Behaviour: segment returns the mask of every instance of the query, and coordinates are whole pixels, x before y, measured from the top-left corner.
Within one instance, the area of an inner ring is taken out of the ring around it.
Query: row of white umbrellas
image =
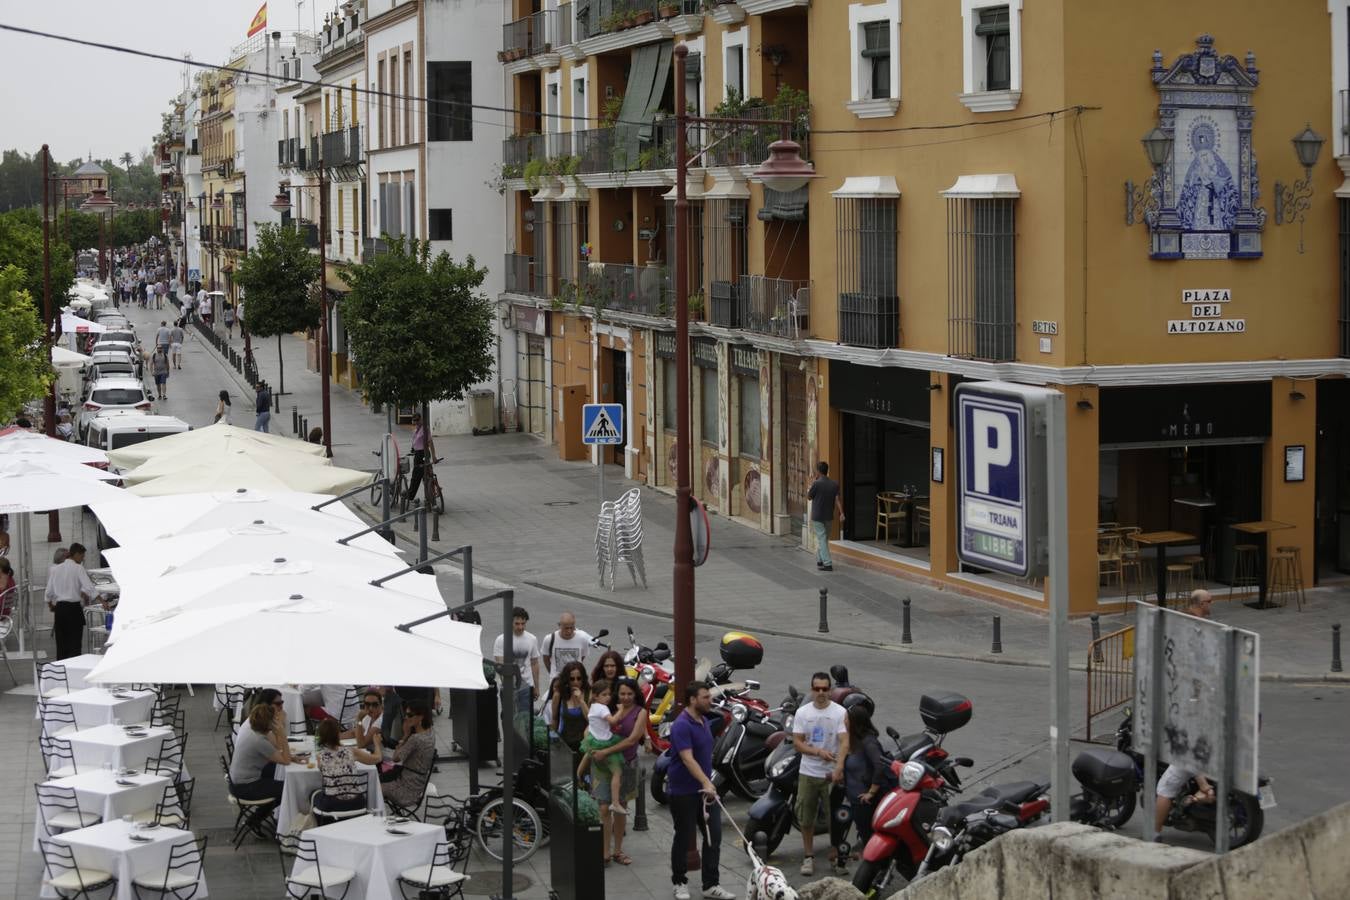
[[[96,682],[365,683],[484,687],[478,627],[440,617],[406,630],[396,626],[445,612],[434,576],[407,573],[377,588],[369,582],[407,567],[393,546],[372,534],[338,542],[366,526],[339,501],[312,509],[332,497],[324,494],[248,488],[146,497],[131,496],[137,487],[158,485],[200,467],[341,471],[311,449],[288,448],[272,435],[218,433],[215,426],[134,446],[113,462],[138,463],[132,474],[154,465],[130,492],[106,485],[108,474],[85,464],[100,461],[101,451],[22,433],[0,436],[0,510],[22,514],[57,508],[90,505],[118,547],[105,551],[121,594],[104,660],[89,677]],[[168,463],[195,450],[206,459],[176,468]],[[26,597],[31,595],[29,568],[24,568]],[[310,459],[306,467],[287,457]]]

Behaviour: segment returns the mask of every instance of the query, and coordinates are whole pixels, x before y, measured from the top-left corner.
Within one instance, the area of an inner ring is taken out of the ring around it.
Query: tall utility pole
[[[51,278],[49,200],[51,185],[49,170],[50,160],[48,145],[44,144],[42,148],[43,182],[43,297],[44,349],[50,362],[53,340],[53,307],[51,295]],[[55,399],[56,383],[53,379],[44,398],[45,434],[55,440],[56,432],[56,403]],[[48,512],[49,530],[47,541],[51,543],[61,543],[59,511],[53,510]]]
[[[332,458],[330,388],[329,309],[326,282],[326,252],[328,232],[328,191],[323,153],[323,135],[319,137],[320,235],[320,254],[321,260],[320,283],[321,318],[319,334],[319,356],[321,384],[321,406],[323,438],[326,455]]]

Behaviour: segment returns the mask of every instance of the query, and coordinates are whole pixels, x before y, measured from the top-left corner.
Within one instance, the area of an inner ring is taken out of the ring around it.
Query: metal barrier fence
[[[1129,626],[1090,642],[1087,663],[1087,706],[1086,739],[1092,741],[1092,725],[1095,718],[1132,700],[1134,695],[1134,671],[1135,627]]]

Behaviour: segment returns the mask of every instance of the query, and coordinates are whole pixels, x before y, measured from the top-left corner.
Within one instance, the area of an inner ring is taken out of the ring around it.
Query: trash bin
[[[492,390],[480,389],[471,392],[470,405],[471,428],[473,434],[478,435],[496,433],[496,422],[494,396]]]

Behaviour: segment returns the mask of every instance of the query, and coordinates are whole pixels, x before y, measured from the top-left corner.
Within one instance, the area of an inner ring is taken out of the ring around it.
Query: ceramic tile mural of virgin
[[[1230,165],[1224,160],[1220,145],[1220,133],[1212,117],[1198,114],[1190,124],[1184,147],[1177,147],[1177,168],[1186,171],[1177,207],[1183,228],[1189,231],[1231,231],[1237,211],[1238,194]]]

